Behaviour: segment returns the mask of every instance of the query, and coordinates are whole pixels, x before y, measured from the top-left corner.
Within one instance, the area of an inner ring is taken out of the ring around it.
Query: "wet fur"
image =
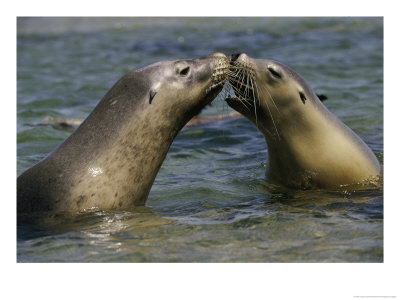
[[[17,180],[17,207],[19,215],[48,211],[83,211],[89,209],[126,209],[145,204],[152,184],[173,140],[183,126],[206,105],[214,99],[222,88],[225,81],[228,68],[228,60],[223,54],[215,53],[205,58],[193,60],[168,61],[160,62],[130,73],[121,78],[101,100],[94,110],[75,132],[43,160],[19,176]]]
[[[269,159],[268,176],[271,180],[279,182],[289,187],[302,188],[331,188],[375,179],[380,173],[380,165],[375,156],[365,143],[349,128],[328,111],[317,96],[303,79],[296,73],[283,64],[273,61],[252,59],[242,53],[236,60],[231,61],[231,70],[229,74],[229,81],[235,92],[237,98],[227,98],[227,103],[254,123],[264,135],[268,146]]]

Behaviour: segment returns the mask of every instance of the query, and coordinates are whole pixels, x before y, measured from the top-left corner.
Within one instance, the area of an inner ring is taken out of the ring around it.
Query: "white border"
[[[1,122],[2,138],[2,164],[1,181],[3,189],[9,190],[2,198],[3,213],[1,218],[2,240],[1,260],[2,294],[8,298],[47,299],[81,298],[96,299],[115,299],[120,297],[154,299],[205,299],[354,299],[353,296],[362,295],[399,296],[398,279],[399,255],[398,238],[399,200],[397,187],[398,171],[398,142],[399,86],[397,82],[399,73],[398,16],[396,2],[358,1],[273,1],[260,5],[258,1],[151,1],[141,4],[130,1],[74,1],[59,2],[54,1],[16,1],[3,4],[1,22],[2,48],[1,52],[2,114]],[[384,220],[385,224],[384,249],[384,264],[16,264],[15,221],[15,204],[14,199],[16,168],[16,100],[16,16],[53,16],[250,16],[384,16],[385,28],[385,85],[384,92],[385,118],[384,122],[385,138],[385,177]]]

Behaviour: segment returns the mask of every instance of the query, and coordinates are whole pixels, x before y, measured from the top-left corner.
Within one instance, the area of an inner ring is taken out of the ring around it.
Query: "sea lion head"
[[[226,80],[229,69],[229,60],[223,53],[213,53],[206,57],[195,59],[183,59],[159,62],[142,69],[135,71],[136,75],[140,75],[140,78],[147,78],[148,87],[144,89],[147,93],[142,99],[141,105],[143,109],[161,110],[163,114],[173,119],[183,117],[179,123],[183,126],[188,121],[216,97],[221,90]],[[143,76],[146,72],[148,76]]]
[[[228,105],[245,116],[257,126],[265,134],[273,138],[279,138],[279,130],[286,127],[289,124],[296,124],[296,120],[301,119],[307,111],[321,104],[318,98],[303,78],[290,68],[274,60],[267,60],[253,59],[243,53],[241,54],[234,54],[230,56],[231,71],[229,77],[229,81],[234,90],[236,98],[230,97],[226,99]]]
[[[145,129],[164,128],[174,136],[191,118],[197,114],[219,94],[226,80],[229,69],[229,60],[223,53],[213,53],[205,57],[196,59],[184,59],[161,61],[136,70],[125,75],[110,89],[93,112],[91,118],[97,123],[101,119],[101,130],[107,132],[111,135],[119,131],[119,127],[131,128],[137,127],[139,123],[146,122]]]

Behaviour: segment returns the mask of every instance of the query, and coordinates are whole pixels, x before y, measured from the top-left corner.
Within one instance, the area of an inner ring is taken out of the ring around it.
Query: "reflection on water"
[[[18,262],[30,261],[31,257],[36,257],[35,261],[107,261],[120,261],[143,262],[153,261],[224,262],[233,261],[250,262],[302,262],[382,261],[383,254],[381,244],[383,236],[382,227],[382,208],[381,189],[374,189],[354,192],[298,191],[275,193],[263,193],[258,198],[230,203],[191,203],[192,207],[185,210],[165,213],[145,207],[134,211],[114,212],[96,211],[84,213],[78,216],[54,216],[42,220],[40,225],[20,225],[18,229],[19,243]],[[258,187],[265,189],[264,183]]]
[[[18,225],[18,239],[22,250],[28,254],[32,251],[37,255],[41,255],[50,254],[50,257],[46,257],[43,261],[92,261],[103,260],[105,254],[116,255],[120,252],[127,252],[126,239],[121,242],[121,237],[126,238],[128,233],[138,232],[142,237],[146,237],[146,232],[151,232],[155,230],[159,227],[174,222],[153,214],[149,208],[141,207],[133,211],[117,212],[95,211],[82,213],[79,215],[44,215],[28,223],[22,223]],[[24,256],[18,256],[18,261],[22,262],[25,261]],[[65,253],[69,258],[65,260]],[[56,255],[51,258],[51,253]],[[133,248],[129,248],[130,253]],[[131,239],[135,240],[134,235]]]

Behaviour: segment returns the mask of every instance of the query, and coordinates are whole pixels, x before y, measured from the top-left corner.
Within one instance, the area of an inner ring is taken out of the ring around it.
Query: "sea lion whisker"
[[[237,98],[242,106],[246,108],[246,110],[250,112],[251,111],[250,108],[253,102],[249,99],[248,100],[248,96],[246,95],[240,90],[236,87],[232,85],[231,86],[236,94],[237,94]]]
[[[252,101],[254,106],[255,121],[257,128],[258,126],[258,117],[257,108],[258,104],[257,103],[257,99],[254,87],[253,77],[254,77],[252,73],[249,70],[249,74],[248,77],[250,81],[250,83],[252,87],[253,97]]]
[[[250,112],[251,111],[249,106],[251,105],[251,104],[248,99],[243,98],[243,96],[239,94],[238,93],[237,100],[238,98],[237,102],[241,105],[246,108],[246,110]]]
[[[250,78],[248,70],[246,70],[246,92],[248,93],[248,97],[249,99],[251,98],[250,95],[251,95],[250,92],[251,92],[253,88],[251,84],[251,78]]]
[[[250,110],[250,109],[248,105],[251,105],[251,101],[247,100],[249,99],[244,98],[242,94],[238,91],[237,91],[235,87],[232,88],[236,91],[237,96],[238,95],[237,99],[238,99],[240,104],[244,106],[249,112]]]
[[[250,112],[252,110],[247,106],[249,105],[245,103],[248,103],[243,99],[239,99],[240,106],[241,105],[244,107]]]
[[[245,71],[244,78],[243,82],[246,81],[245,86],[244,93],[243,91],[245,98],[249,98],[249,79],[246,69]]]
[[[253,94],[253,98],[252,101],[254,105],[252,106],[254,106],[255,120],[256,125],[258,128],[258,121],[257,108],[257,104],[254,97],[254,94],[253,81],[250,75],[250,74],[246,77],[248,77],[248,81],[249,80],[252,87]]]
[[[235,92],[238,96],[238,98],[240,98],[245,99],[243,94],[242,93],[237,87],[233,87],[233,88]]]
[[[268,86],[265,86],[268,94],[269,95],[272,102],[276,109],[279,114],[281,114],[278,107],[277,106],[274,100],[274,99],[271,94],[268,88]]]
[[[265,103],[267,107],[272,122],[276,132],[278,136],[279,141],[280,140],[280,136],[276,125],[273,117],[272,113],[268,104],[268,101],[265,101]],[[272,98],[267,88],[267,92],[268,94],[271,98],[272,100]]]
[[[245,70],[244,70],[241,75],[239,82],[240,82],[240,89],[242,89],[244,87],[245,90],[245,81],[244,83],[245,75]]]
[[[232,71],[228,71],[228,77],[238,77],[240,73],[240,71],[234,71],[236,72]]]
[[[257,83],[255,79],[255,76],[253,76],[255,89],[254,88],[255,96],[255,101],[259,100],[258,101],[258,105],[260,105],[261,107],[260,95]]]
[[[240,94],[242,94],[241,90],[242,88],[242,86],[243,84],[241,80],[242,76],[241,74],[238,81],[237,79],[235,82],[238,83],[237,89]]]
[[[278,136],[279,141],[280,140],[280,136],[275,122],[272,114],[268,104],[266,100],[266,105],[270,116],[274,127],[276,132]]]
[[[225,84],[223,87],[222,91],[223,97],[222,95],[222,99],[227,99],[225,98],[231,97],[232,89],[232,88],[229,84]]]
[[[239,77],[240,79],[240,72],[229,72],[228,75],[228,81],[235,80],[233,79],[238,80]]]
[[[232,80],[232,82],[240,84],[240,85],[239,89],[243,87],[251,88],[251,87],[243,83],[241,83],[243,82],[235,79],[231,79],[230,77],[229,81],[231,82]]]

